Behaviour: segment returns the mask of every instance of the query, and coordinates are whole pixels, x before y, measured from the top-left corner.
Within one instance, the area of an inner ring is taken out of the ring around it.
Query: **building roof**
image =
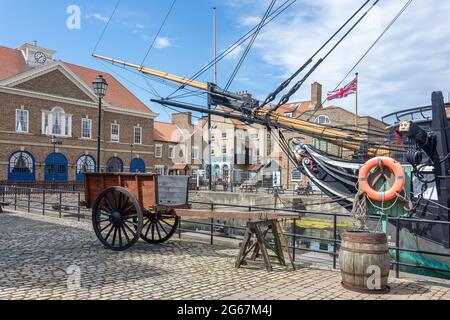
[[[286,113],[291,113],[291,112],[296,116],[297,116],[307,111],[311,104],[311,101],[302,101],[304,102],[299,102],[291,103],[280,106],[277,110],[277,112],[284,115]]]
[[[108,89],[105,98],[107,102],[116,107],[124,109],[131,109],[136,111],[153,113],[154,112],[132,93],[114,77],[108,73],[65,62],[63,62],[66,66],[80,78],[83,82],[91,88],[93,82],[101,73],[108,83]]]
[[[82,81],[90,88],[92,87],[92,83],[101,73],[107,81],[109,85],[105,100],[113,106],[117,108],[136,111],[153,114],[155,113],[116,79],[110,74],[100,71],[88,68],[65,62],[61,62],[67,67]],[[33,69],[27,65],[25,58],[21,50],[0,46],[0,81],[14,77]]]
[[[155,141],[166,142],[177,143],[180,141],[178,141],[176,132],[178,128],[175,124],[163,122],[159,122],[155,121],[154,124],[154,139]]]
[[[0,45],[0,81],[1,81],[19,74],[27,71],[31,69],[26,63],[23,55],[20,50],[8,48]]]

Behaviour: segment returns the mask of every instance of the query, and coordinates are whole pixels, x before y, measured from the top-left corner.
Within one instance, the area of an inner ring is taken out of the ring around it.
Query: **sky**
[[[117,0],[57,0],[21,0],[9,1],[1,0],[0,23],[0,45],[14,47],[36,40],[38,44],[57,51],[55,58],[113,74],[153,110],[159,114],[158,120],[168,121],[172,111],[149,101],[153,98],[165,97],[175,90],[170,86],[141,76],[119,67],[103,63],[91,57],[94,49],[99,54],[141,64],[171,5],[172,0],[122,0],[111,19]],[[355,70],[359,75],[359,113],[379,118],[393,111],[416,106],[429,105],[432,91],[443,91],[446,99],[450,90],[450,1],[430,0],[414,0],[411,5]],[[290,8],[262,30],[230,88],[231,91],[249,91],[258,99],[263,99],[285,79],[298,69],[352,14],[364,2],[360,0],[297,0]],[[213,28],[212,7],[217,6],[217,25],[218,53],[222,52],[258,23],[269,5],[270,0],[177,0],[172,12],[144,63],[148,67],[189,78],[213,59]],[[324,93],[333,90],[361,56],[371,45],[407,1],[403,0],[382,0],[308,79],[291,101],[310,100],[310,84],[316,81],[324,85]],[[245,48],[245,43],[218,64],[218,84],[224,87]],[[73,6],[80,9],[80,28],[68,28],[67,21],[71,18]],[[332,104],[354,111],[355,99],[351,96],[341,100],[333,100]],[[198,79],[204,82],[213,81],[212,68]],[[188,101],[205,106],[205,99],[189,97]],[[102,39],[100,36],[110,18],[110,22]],[[343,83],[352,81],[353,73]],[[277,0],[275,7],[285,2]],[[317,58],[324,55],[328,46]]]

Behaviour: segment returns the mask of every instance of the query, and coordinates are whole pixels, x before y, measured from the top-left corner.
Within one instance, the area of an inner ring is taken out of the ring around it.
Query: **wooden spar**
[[[353,151],[360,151],[360,144],[367,141],[367,136],[358,133],[350,134],[343,131],[303,120],[287,117],[276,112],[268,113],[269,109],[265,108],[258,111],[257,114],[262,120],[266,118],[274,123],[280,124],[287,128],[299,131],[306,135],[321,136],[328,142]],[[95,54],[93,54],[93,57],[113,63],[133,68],[140,72],[171,81],[187,86],[206,91],[208,91],[208,84],[194,80],[151,69],[135,64]],[[389,155],[389,151],[382,147],[378,148],[369,148],[368,153],[371,156]],[[174,103],[169,101],[162,101],[161,104],[169,104]],[[208,113],[208,110],[203,111]]]
[[[93,54],[93,57],[103,60],[111,62],[117,64],[133,68],[137,70],[142,73],[154,76],[167,80],[173,81],[181,84],[199,89],[206,91],[208,90],[208,85],[197,81],[163,72],[144,67],[136,64],[130,63],[116,59],[111,58],[95,54]]]

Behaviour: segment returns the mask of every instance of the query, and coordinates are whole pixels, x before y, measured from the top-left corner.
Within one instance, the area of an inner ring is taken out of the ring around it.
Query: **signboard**
[[[281,172],[279,171],[274,171],[272,175],[272,183],[273,187],[277,187],[280,188],[281,186]]]

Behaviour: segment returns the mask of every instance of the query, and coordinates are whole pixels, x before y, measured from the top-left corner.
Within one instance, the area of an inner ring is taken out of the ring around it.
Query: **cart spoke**
[[[115,228],[113,225],[104,239],[106,242],[107,240],[114,229]]]
[[[108,227],[112,225],[111,221],[109,224],[100,230],[100,233],[107,229]]]
[[[158,220],[157,222],[156,220],[155,225],[158,235],[159,239],[162,239],[160,231],[158,225]]]
[[[132,236],[134,237],[136,234],[136,232],[131,229],[125,222],[123,225],[126,229],[128,229],[130,233],[131,231]]]
[[[167,225],[171,228],[175,225],[176,221],[175,223],[175,219],[172,224],[168,223],[166,220],[162,219],[159,220],[161,221]]]
[[[158,220],[157,222],[162,229],[166,235],[167,237],[168,233],[165,229]]]
[[[102,200],[102,203],[104,199],[106,201],[104,201],[109,209],[109,212],[113,212],[115,210],[114,205],[113,205],[108,197],[108,194],[112,192],[110,192],[106,194],[105,195]]]
[[[119,239],[119,247],[122,247],[122,233],[121,229],[122,225],[118,228],[116,229],[118,229]]]
[[[149,233],[151,226],[152,228],[153,223],[149,220],[150,222],[149,226],[148,224],[147,230],[145,234],[146,239],[148,237],[148,233]]]
[[[114,227],[114,232],[112,241],[112,245],[113,247],[115,246],[115,242],[117,234],[117,229],[118,228]]]
[[[127,241],[127,245],[128,244],[130,243],[130,239],[125,229],[124,225],[121,226],[121,227]]]
[[[151,224],[152,228],[152,240],[154,240],[155,226],[155,224],[153,223]]]

